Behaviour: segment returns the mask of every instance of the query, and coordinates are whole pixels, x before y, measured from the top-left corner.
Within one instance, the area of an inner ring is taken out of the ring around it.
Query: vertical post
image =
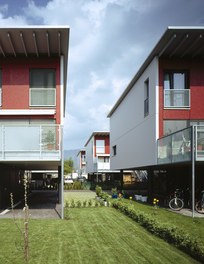
[[[60,197],[61,201],[61,219],[64,219],[64,154],[63,139],[63,128],[61,125],[60,129],[61,127],[61,134],[60,132],[61,136],[61,171],[60,175],[61,177],[60,185],[61,193]]]
[[[192,126],[192,141],[191,148],[192,156],[191,154],[192,160],[192,216],[194,219],[195,203],[195,151],[197,151],[197,126]]]

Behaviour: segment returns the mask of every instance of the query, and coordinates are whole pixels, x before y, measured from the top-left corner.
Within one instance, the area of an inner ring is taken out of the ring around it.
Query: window
[[[112,148],[113,154],[113,156],[116,156],[117,152],[117,146],[115,144]]]
[[[103,140],[96,140],[96,154],[103,153],[105,153],[105,141]]]
[[[144,84],[144,116],[147,116],[149,113],[149,79],[147,79]]]
[[[190,92],[188,82],[188,75],[186,71],[180,71],[176,72],[172,71],[169,71],[164,73],[164,107],[189,107],[190,105]]]
[[[30,105],[33,106],[55,106],[56,104],[56,89],[55,70],[53,69],[31,69],[30,72]]]

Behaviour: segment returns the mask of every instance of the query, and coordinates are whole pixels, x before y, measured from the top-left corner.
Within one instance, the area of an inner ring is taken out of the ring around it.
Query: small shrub
[[[79,199],[76,204],[76,207],[79,208],[82,206],[82,203]]]
[[[75,208],[75,203],[73,199],[72,198],[70,207]]]
[[[95,207],[98,207],[100,204],[96,199],[95,202]]]
[[[84,209],[87,205],[87,200],[84,200],[83,203],[83,204]]]
[[[96,195],[100,197],[102,192],[102,188],[98,185],[97,184],[95,191],[96,191]]]
[[[67,207],[64,211],[64,218],[65,220],[69,220],[70,218],[70,213]]]
[[[92,207],[93,203],[92,199],[89,199],[88,204],[89,207]]]
[[[65,203],[65,208],[69,208],[70,204],[69,206],[69,201],[66,200]]]

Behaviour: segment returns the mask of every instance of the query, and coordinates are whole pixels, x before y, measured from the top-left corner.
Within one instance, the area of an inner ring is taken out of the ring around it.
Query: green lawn
[[[73,199],[74,201],[78,201],[78,200],[82,201],[86,200],[88,201],[90,199],[95,199],[96,195],[95,191],[82,191],[78,190],[76,191],[65,191],[64,194],[64,201],[71,201]]]
[[[70,220],[30,220],[29,224],[30,258],[29,263],[37,263],[35,264],[46,263],[52,264],[59,263],[64,264],[68,263],[75,264],[79,263],[83,264],[112,263],[156,263],[154,264],[163,263],[180,263],[191,264],[197,262],[188,256],[162,240],[150,234],[136,223],[113,208],[105,207],[97,208],[75,208],[69,209]],[[19,233],[11,219],[0,219],[0,233],[1,231],[0,242],[1,247],[0,256],[0,263],[23,263],[22,258],[23,254],[21,248],[23,244]]]

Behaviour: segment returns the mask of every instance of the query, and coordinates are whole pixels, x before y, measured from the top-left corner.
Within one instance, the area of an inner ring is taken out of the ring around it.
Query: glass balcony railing
[[[164,164],[180,162],[187,161],[191,161],[192,159],[192,145],[195,145],[194,146],[195,156],[195,160],[198,161],[204,161],[204,126],[200,125],[196,125],[198,126],[193,126],[176,132],[162,138],[158,139],[157,143],[158,149],[158,164]],[[192,140],[193,136],[191,135],[194,135],[194,143],[192,144]]]
[[[41,159],[50,160],[57,160],[61,158],[61,126],[57,125],[4,125],[0,127],[0,160],[43,160]]]
[[[190,127],[183,130],[174,133],[162,138],[158,140],[158,164],[171,163],[186,161],[190,161],[191,159],[191,143],[192,127]]]
[[[190,89],[164,89],[164,107],[167,108],[186,108],[190,107]]]

